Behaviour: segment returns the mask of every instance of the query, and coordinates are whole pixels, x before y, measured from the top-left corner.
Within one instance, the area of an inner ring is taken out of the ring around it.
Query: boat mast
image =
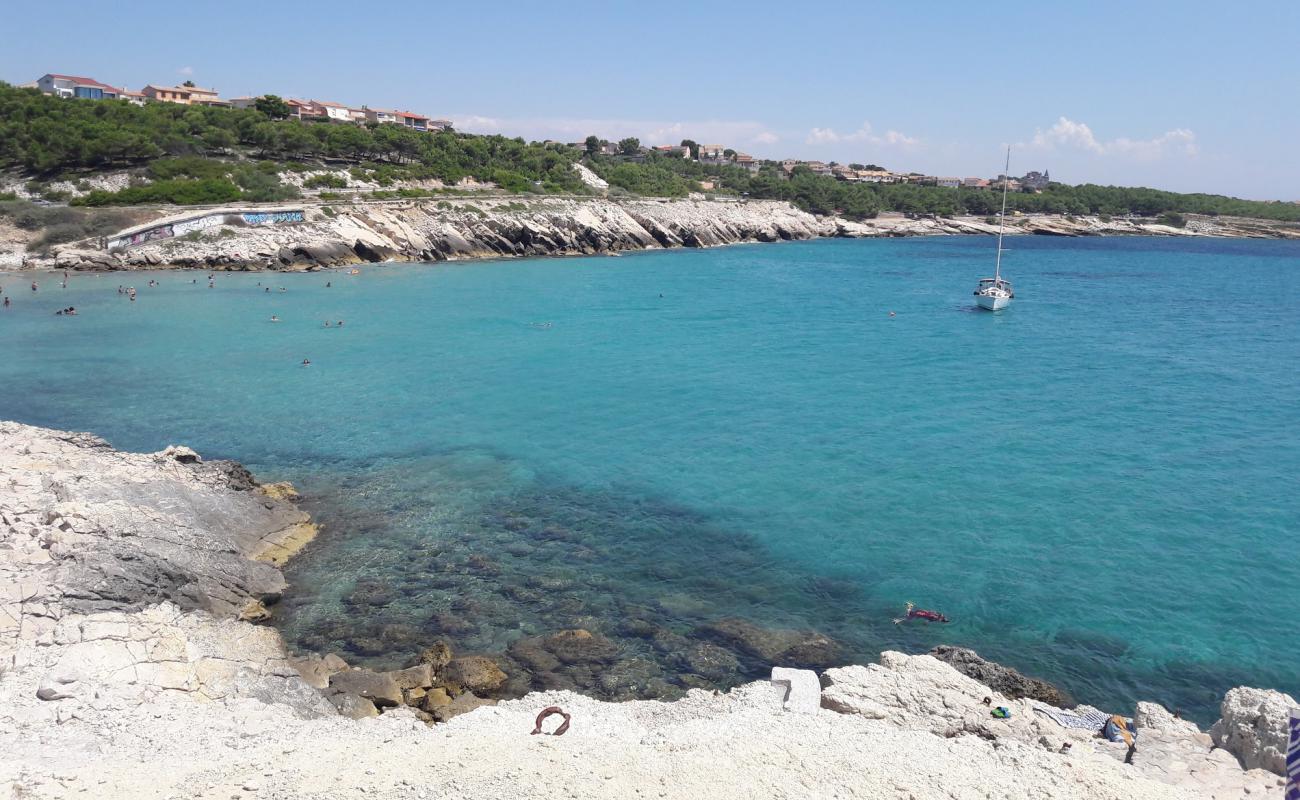
[[[1003,232],[1005,224],[1005,218],[1007,202],[1007,191],[1009,180],[1009,169],[1010,145],[1008,145],[1006,159],[1006,164],[1004,168],[1004,181],[1002,203],[1002,210],[999,219],[999,226],[997,246],[997,253],[995,267],[995,288],[1000,278],[1000,261],[1003,250],[1002,246]]]

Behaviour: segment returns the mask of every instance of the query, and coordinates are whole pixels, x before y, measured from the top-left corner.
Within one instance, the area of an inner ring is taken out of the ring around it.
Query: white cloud
[[[1161,135],[1150,139],[1138,140],[1122,137],[1106,141],[1100,140],[1086,123],[1073,121],[1062,115],[1052,127],[1046,130],[1038,129],[1028,144],[1021,143],[1020,146],[1043,150],[1054,150],[1058,148],[1070,148],[1101,155],[1120,155],[1143,159],[1152,159],[1170,155],[1195,156],[1198,151],[1195,134],[1191,130],[1180,128],[1168,131]]]
[[[456,114],[451,116],[458,130],[477,133],[493,133],[537,139],[554,139],[566,141],[579,141],[593,134],[612,141],[627,137],[638,137],[645,145],[674,144],[688,138],[703,143],[718,143],[738,149],[748,145],[770,145],[780,141],[780,136],[761,122],[713,120],[693,121],[673,121],[585,118],[502,118],[471,114]]]
[[[845,142],[863,142],[877,146],[910,149],[920,144],[920,140],[895,130],[888,130],[883,134],[876,134],[869,122],[864,122],[860,128],[851,133],[842,135],[830,128],[812,128],[804,143],[812,145],[821,145]]]
[[[191,76],[195,73],[191,66],[185,66],[178,69],[178,73],[185,76]]]

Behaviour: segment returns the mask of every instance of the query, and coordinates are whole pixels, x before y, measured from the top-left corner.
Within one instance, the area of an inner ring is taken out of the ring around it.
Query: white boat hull
[[[997,311],[1007,307],[1011,302],[1011,298],[1007,297],[986,295],[976,295],[977,304],[980,308],[991,311]]]

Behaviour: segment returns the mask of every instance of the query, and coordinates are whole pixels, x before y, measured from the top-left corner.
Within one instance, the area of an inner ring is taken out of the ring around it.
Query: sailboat
[[[974,293],[978,307],[991,311],[997,311],[1009,306],[1015,296],[1012,284],[1000,276],[1000,264],[1003,251],[1002,245],[1005,222],[1009,176],[1010,147],[1008,147],[1003,177],[1004,181],[1001,213],[999,220],[995,274],[992,278],[981,278]]]

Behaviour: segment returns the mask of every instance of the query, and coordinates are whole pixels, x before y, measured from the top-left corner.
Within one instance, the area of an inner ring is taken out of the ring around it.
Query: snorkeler
[[[922,609],[917,609],[911,601],[906,604],[906,615],[902,618],[895,618],[893,621],[896,625],[912,619],[920,619],[931,622],[949,623],[951,620],[941,613],[934,611]]]

